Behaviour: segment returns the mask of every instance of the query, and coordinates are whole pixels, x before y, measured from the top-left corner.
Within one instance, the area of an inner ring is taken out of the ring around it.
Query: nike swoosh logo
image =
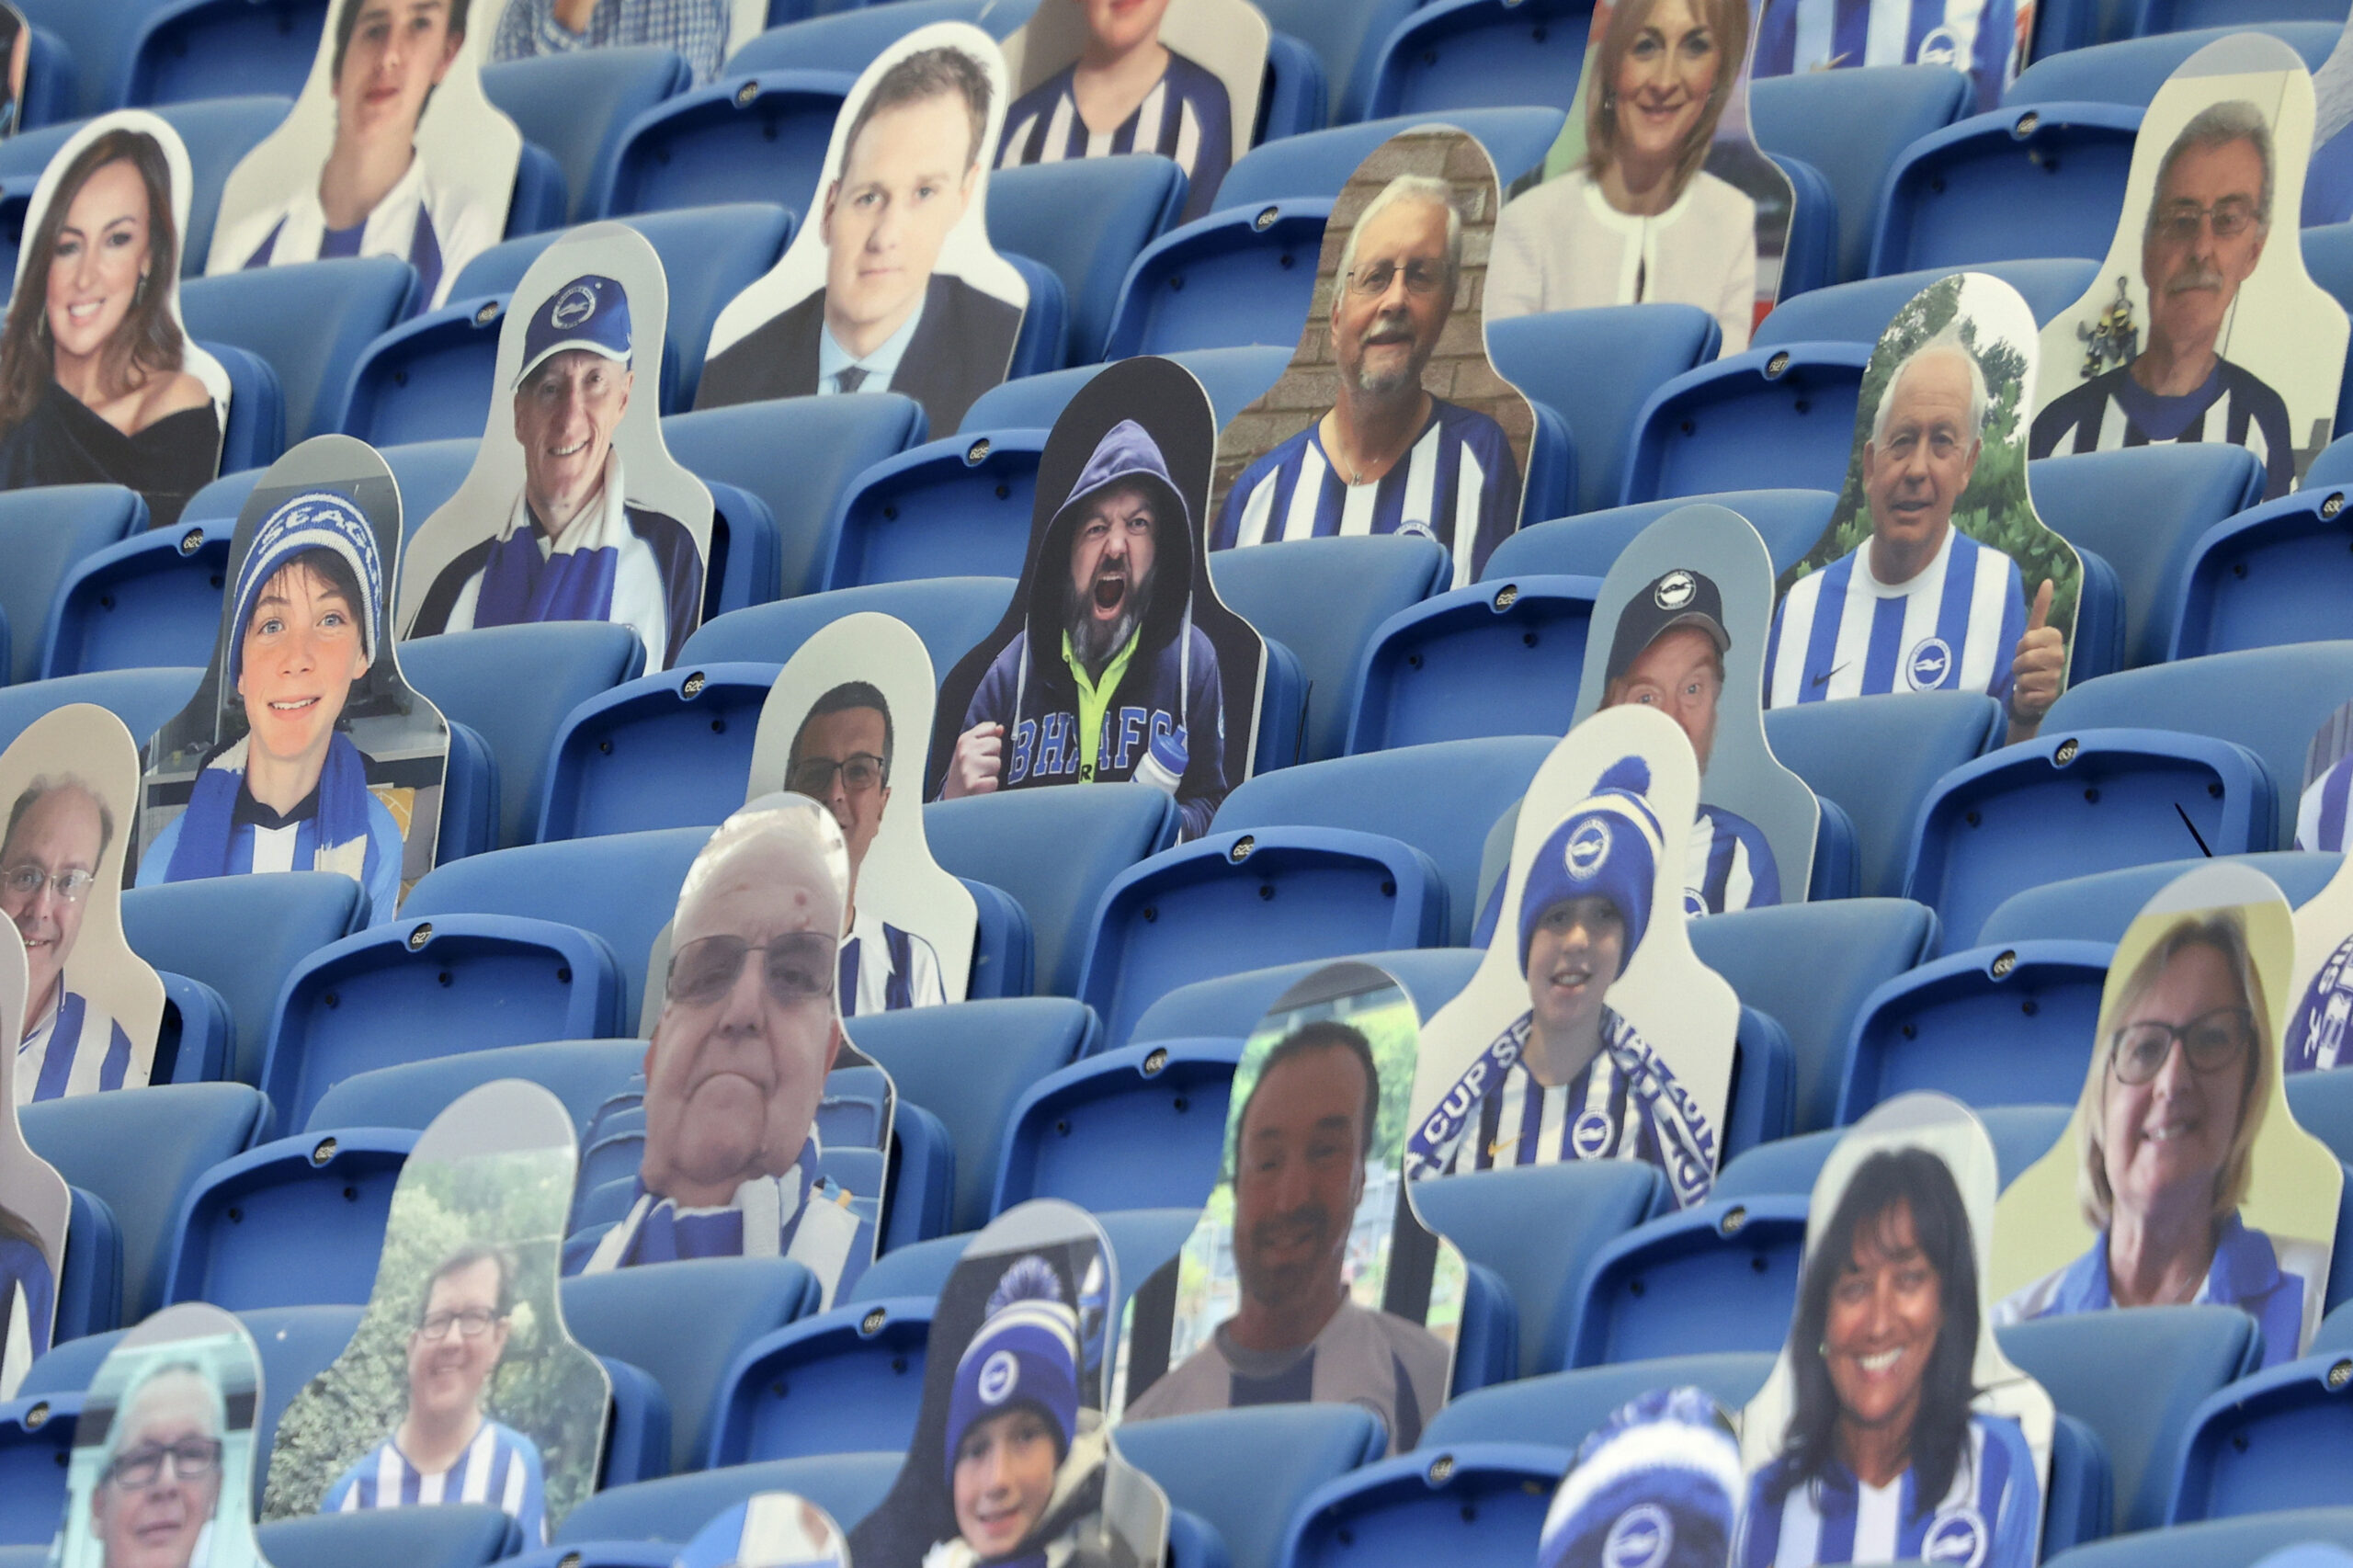
[[[1847,666],[1847,663],[1842,663],[1830,670],[1812,677],[1811,685],[1816,688],[1824,686]]]

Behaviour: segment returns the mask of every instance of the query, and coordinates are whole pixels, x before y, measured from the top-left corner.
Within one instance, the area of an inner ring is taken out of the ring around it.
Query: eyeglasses
[[[665,994],[672,1000],[692,1005],[706,1005],[722,999],[733,987],[748,954],[757,951],[763,955],[763,978],[768,998],[783,1006],[808,1002],[832,993],[836,952],[836,939],[826,933],[806,931],[786,934],[763,946],[754,946],[733,935],[718,935],[691,941],[673,953],[665,983]]]
[[[1350,271],[1347,280],[1350,291],[1363,297],[1377,297],[1388,293],[1401,268],[1394,262],[1380,261]],[[1415,259],[1403,267],[1407,293],[1416,296],[1427,296],[1436,291],[1447,279],[1447,269],[1441,263]]]
[[[453,1328],[464,1339],[479,1339],[497,1319],[497,1314],[489,1309],[475,1308],[454,1312],[445,1311],[428,1313],[419,1323],[417,1331],[420,1336],[431,1342],[447,1338]]]
[[[76,869],[52,874],[36,863],[27,862],[0,870],[0,883],[12,896],[28,900],[37,896],[44,884],[51,889],[58,899],[67,903],[78,903],[85,899],[95,880],[91,871]]]
[[[168,1460],[176,1481],[202,1481],[215,1472],[222,1460],[224,1445],[218,1439],[188,1437],[171,1444],[148,1444],[117,1455],[101,1478],[128,1489],[141,1489],[153,1485],[158,1481]]]
[[[2159,210],[2155,227],[2166,239],[2184,244],[2195,241],[2202,225],[2208,226],[2218,240],[2234,238],[2258,222],[2255,203],[2245,197],[2225,197],[2210,207],[2185,199],[2171,201]]]
[[[2111,1067],[2119,1081],[2131,1086],[2148,1083],[2161,1071],[2177,1040],[2180,1041],[2190,1068],[2204,1074],[2238,1063],[2254,1043],[2254,1017],[2249,1008],[2234,1006],[2215,1009],[2177,1027],[2154,1021],[2131,1024],[2116,1030],[2111,1042]]]
[[[787,780],[790,790],[816,800],[831,794],[836,774],[848,793],[864,794],[881,784],[884,776],[883,759],[872,754],[857,753],[840,761],[816,757],[805,758],[793,767]]]

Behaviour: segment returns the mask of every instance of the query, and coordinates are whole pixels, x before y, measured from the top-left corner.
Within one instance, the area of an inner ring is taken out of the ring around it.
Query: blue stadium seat
[[[2335,1072],[2304,1072],[2287,1076],[2286,1083],[2290,1108],[2299,1127],[2324,1142],[2342,1162],[2353,1150],[2353,1074],[2341,1078]],[[2318,1354],[2323,1346],[2316,1340],[2306,1353]]]
[[[1633,1228],[1600,1248],[1585,1275],[1581,1289],[1562,1304],[1566,1328],[1547,1336],[1546,1371],[1620,1363],[1702,1351],[1775,1351],[1787,1337],[1806,1226],[1807,1197],[1796,1194],[1717,1199]]]
[[[945,673],[1001,621],[1015,585],[1013,579],[998,577],[933,577],[792,597],[729,613],[705,621],[685,644],[680,666],[745,661],[781,666],[816,631],[848,614],[870,611],[892,615],[913,628],[923,640],[937,676]]]
[[[1904,303],[1949,270],[1930,268],[1841,283],[1783,300],[1756,330],[1751,347],[1761,347],[1820,341],[1841,341],[1875,344]],[[1972,267],[2006,281],[2026,299],[2038,324],[2044,324],[2087,292],[2098,271],[2098,263],[2073,257],[1993,261]]]
[[[1033,1198],[1060,1198],[1093,1210],[1203,1206],[1220,1176],[1232,1078],[1245,1042],[1230,1037],[1199,1040],[1158,1040],[1092,1056],[1037,1080],[1012,1108],[991,1210],[997,1213]]]
[[[565,718],[556,734],[538,817],[537,839],[548,842],[646,829],[694,825],[712,828],[745,802],[755,730],[780,666],[769,664],[682,662],[671,671],[641,677],[588,699]]]
[[[157,1040],[151,1082],[190,1083],[224,1081],[228,1078],[234,1024],[228,1004],[217,990],[203,982],[159,971],[158,977],[165,986],[165,1006]]]
[[[1138,1019],[1129,1043],[1245,1036],[1288,989],[1323,966],[1324,960],[1239,972],[1188,984],[1165,994]],[[1356,960],[1378,966],[1398,980],[1411,995],[1424,1022],[1462,989],[1483,956],[1480,950],[1463,948],[1396,950],[1356,955]]]
[[[224,577],[235,520],[233,517],[147,530],[90,552],[71,567],[57,585],[39,673],[41,679],[96,672],[206,664],[220,632]]]
[[[1358,668],[1377,631],[1388,619],[1419,604],[1451,579],[1452,561],[1433,540],[1404,535],[1309,539],[1214,552],[1209,562],[1220,597],[1266,636],[1279,641],[1297,656],[1308,685],[1306,730],[1301,760],[1318,761],[1343,755]],[[1347,583],[1345,595],[1327,591],[1332,583]]]
[[[222,470],[268,466],[285,449],[285,409],[281,386],[275,369],[256,353],[225,343],[199,343],[222,366],[231,386],[230,403],[223,426],[220,462]]]
[[[404,919],[329,944],[295,967],[281,993],[260,1080],[276,1110],[275,1128],[282,1133],[307,1124],[315,1103],[330,1085],[355,1073],[486,1047],[616,1036],[635,1017],[618,1009],[625,981],[614,952],[589,932],[552,921],[445,909],[429,920]]]
[[[121,718],[134,737],[142,743],[187,705],[202,676],[202,669],[175,666],[104,672],[29,682],[0,690],[0,747],[4,747],[40,717],[69,703],[90,702],[108,709]]]
[[[2342,516],[2347,493],[2341,483],[2310,483],[2288,495],[2213,522],[2190,546],[2187,564],[2177,576],[2168,658],[2178,660],[2332,638],[2345,626],[2334,613],[2347,583],[2347,525]]]
[[[2353,1507],[2307,1507],[2288,1512],[2183,1526],[2086,1543],[2046,1560],[2049,1568],[2324,1568],[2329,1559],[2286,1555],[2287,1548],[2310,1548],[2318,1541],[2353,1549]]]
[[[275,369],[282,392],[285,434],[289,444],[331,429],[353,367],[369,342],[407,314],[417,279],[405,260],[379,256],[313,262],[190,279],[181,288],[183,316],[191,335],[204,342],[219,341],[254,353]]]
[[[2308,275],[2342,306],[2353,297],[2353,223],[2335,222],[2303,230],[2302,248]],[[2348,369],[2341,380],[2334,429],[2339,432],[2353,427],[2353,369]],[[2308,485],[2317,482],[2308,476],[2303,483]]]
[[[544,622],[449,633],[402,644],[403,674],[414,688],[432,701],[453,725],[463,724],[483,738],[498,763],[497,846],[530,843],[554,737],[567,715],[584,700],[639,676],[644,665],[644,645],[629,629],[607,622]]]
[[[738,1350],[719,1387],[700,1461],[713,1467],[860,1451],[898,1451],[909,1446],[919,1405],[933,1304],[929,1297],[869,1298],[779,1327]]]
[[[1141,355],[1247,345],[1295,347],[1309,312],[1324,229],[1334,203],[1327,198],[1292,198],[1251,209],[1227,209],[1170,230],[1142,249],[1123,280],[1101,356],[1107,362]]]
[[[926,421],[920,404],[894,393],[848,397],[784,399],[672,415],[663,421],[664,437],[675,460],[709,483],[736,485],[766,503],[777,525],[779,553],[776,586],[752,602],[815,591],[828,562],[823,548],[841,497],[864,470],[924,440]]]
[[[1760,1010],[1784,1028],[1794,1056],[1793,1125],[1802,1133],[1833,1126],[1847,1045],[1857,1017],[1873,990],[1926,960],[1936,950],[1938,926],[1932,911],[1899,900],[1867,897],[1745,911],[1693,921],[1688,927],[1694,952],[1702,963],[1729,981],[1745,1007]]]
[[[944,22],[961,22],[983,26],[1001,40],[1020,26],[1019,6],[991,7],[981,0],[897,0],[905,9],[894,12],[868,7],[847,8],[773,26],[744,41],[728,54],[725,70],[730,76],[786,69],[860,74],[892,44],[916,28]]]
[[[1289,1522],[1306,1497],[1322,1486],[1383,1455],[1388,1437],[1378,1417],[1358,1406],[1301,1404],[1202,1413],[1122,1426],[1118,1438],[1122,1454],[1163,1486],[1174,1506],[1206,1521],[1224,1544],[1233,1568],[1282,1568],[1281,1545]]]
[[[374,1283],[392,1192],[417,1135],[413,1131],[349,1127],[324,1135],[311,1133],[267,1142],[210,1167],[195,1182],[182,1209],[163,1280],[165,1304],[201,1301],[233,1311],[313,1304],[365,1305]]]
[[[479,444],[476,434],[464,437],[379,448],[401,491],[404,542],[454,494],[473,465]],[[224,529],[232,528],[244,505],[265,475],[257,469],[222,474],[191,497],[182,517],[185,522],[222,525]]]
[[[1438,1454],[1424,1443],[1416,1451],[1377,1461],[1324,1484],[1304,1500],[1294,1515],[1280,1559],[1284,1568],[1379,1568],[1442,1562],[1472,1568],[1504,1568],[1533,1560],[1552,1493],[1569,1466],[1573,1450],[1517,1443],[1456,1445]]]
[[[1075,996],[1089,946],[1096,910],[1108,887],[1131,866],[1173,843],[1178,824],[1174,798],[1146,785],[1095,785],[1009,790],[926,806],[926,833],[937,862],[954,875],[1004,890],[1026,911],[1032,926],[1035,988],[1040,994]]]
[[[38,29],[50,33],[74,71],[66,112],[92,116],[113,107],[112,92],[122,55],[122,47],[137,26],[163,0],[109,0],[95,5],[86,0],[28,0],[17,8]]]
[[[2259,5],[2223,0],[2231,16],[2230,25],[2208,25],[2190,30],[2167,30],[2160,37],[2137,37],[2129,32],[2115,35],[2117,40],[2058,51],[2039,49],[2035,62],[2020,74],[2005,94],[2005,106],[2013,108],[2052,103],[2094,102],[2145,108],[2169,77],[2199,50],[2235,32],[2257,31],[2280,39],[2302,55],[2310,70],[2321,67],[2342,29],[2342,18],[2333,17],[2325,23],[2282,19],[2282,13],[2295,6],[2299,0],[2265,0]],[[2202,7],[2209,0],[2191,0]]]
[[[1364,112],[1370,118],[1413,115],[1427,121],[1455,108],[1494,105],[1542,105],[1563,110],[1570,108],[1581,74],[1592,11],[1590,0],[1525,0],[1508,7],[1500,0],[1435,0],[1419,7],[1387,35]]]
[[[853,1024],[858,1047],[889,1072],[902,1104],[920,1106],[940,1119],[957,1153],[949,1224],[957,1233],[979,1229],[990,1218],[1005,1145],[1014,1128],[1014,1108],[1030,1087],[1094,1049],[1097,1021],[1086,1006],[1064,997],[1013,997],[860,1017]]]
[[[1707,495],[1679,496],[1599,510],[1522,527],[1495,548],[1481,577],[1491,584],[1515,575],[1543,574],[1604,578],[1623,550],[1651,523],[1686,506],[1702,502],[1727,506],[1750,522],[1763,537],[1777,572],[1791,567],[1810,551],[1826,526],[1837,497],[1830,491],[1804,489],[1738,490]]]
[[[1988,915],[2009,895],[2049,881],[2175,858],[2193,851],[2228,855],[2268,848],[2273,842],[2274,781],[2259,756],[2230,741],[2154,729],[2079,727],[2054,715],[2036,740],[2010,745],[1954,770],[1940,780],[1921,805],[1904,895],[1936,909],[1954,946],[1976,946]]]
[[[1207,835],[1140,862],[1111,881],[1099,904],[1077,994],[1103,1018],[1107,1039],[1122,1041],[1149,1004],[1178,985],[1232,971],[1237,961],[1257,966],[1443,943],[1448,931],[1448,892],[1440,869],[1422,849],[1381,834],[1320,825],[1270,824],[1235,832],[1220,823]],[[1254,807],[1245,804],[1237,815],[1252,821]]]
[[[948,437],[882,460],[855,480],[842,496],[820,555],[827,560],[821,587],[833,590],[943,575],[1018,577],[1032,526],[1036,475],[1047,432],[1027,429]]]
[[[483,1568],[512,1552],[520,1535],[513,1520],[491,1504],[461,1504],[374,1512],[352,1516],[337,1514],[279,1520],[256,1528],[256,1544],[274,1568]]]
[[[1846,1130],[1832,1128],[1795,1135],[1749,1149],[1724,1163],[1712,1195],[1721,1200],[1810,1193]],[[2046,1106],[1994,1106],[1974,1109],[1994,1145],[1999,1179],[2006,1186],[2048,1153],[2066,1129],[2072,1107]]]
[[[1745,489],[1779,487],[1830,488],[1841,481],[1849,458],[1863,372],[1871,353],[1870,344],[1817,342],[1749,350],[1675,376],[1653,392],[1633,419],[1618,503],[1622,505]]]
[[[1391,30],[1414,10],[1413,0],[1363,0],[1336,6],[1327,0],[1271,0],[1260,8],[1279,33],[1300,40],[1320,59],[1329,87],[1329,111],[1333,122],[1342,124],[1363,119],[1381,49]]]
[[[1219,209],[1257,208],[1267,202],[1298,198],[1336,199],[1359,164],[1388,139],[1433,120],[1429,114],[1404,114],[1387,119],[1358,121],[1303,134],[1265,141],[1237,158],[1220,187]],[[1452,107],[1441,117],[1444,123],[1477,137],[1495,165],[1500,184],[1508,191],[1521,177],[1539,171],[1567,119],[1561,108],[1540,107],[1531,100],[1518,108]]]
[[[1017,427],[1049,429],[1076,392],[1100,372],[1101,365],[1088,365],[1007,381],[983,393],[967,411],[959,429],[967,434]],[[1187,350],[1165,356],[1191,371],[1208,392],[1221,427],[1272,386],[1290,364],[1290,347],[1261,345]]]
[[[1982,262],[2039,256],[2104,257],[2122,211],[2125,184],[2142,111],[2118,105],[2076,102],[2006,108],[1971,118],[1921,138],[1904,151],[1888,179],[1870,264],[1874,276],[1932,268],[1959,269]]]
[[[2256,1372],[2210,1395],[2190,1419],[2182,1446],[2167,1524],[2220,1519],[2292,1509],[2332,1495],[2334,1476],[2342,1472],[2347,1429],[2341,1402],[2353,1365],[2341,1352],[2321,1352]]]
[[[1769,710],[1765,716],[1767,737],[1779,761],[1800,775],[1822,800],[1841,805],[1854,826],[1859,860],[1858,888],[1866,895],[1893,896],[1902,893],[1919,810],[1944,776],[2003,743],[2006,724],[1999,705],[1981,693],[1940,692],[1893,694]]]
[[[2233,1307],[2174,1306],[2056,1318],[1998,1329],[2001,1346],[2015,1365],[2040,1382],[2060,1410],[2093,1426],[2107,1448],[2114,1479],[2118,1531],[2151,1529],[2164,1523],[2175,1478],[2174,1461],[2193,1414],[2208,1396],[2253,1369],[2261,1349],[2254,1320]]]
[[[122,1318],[136,1322],[162,1305],[165,1256],[175,1236],[182,1204],[204,1171],[244,1149],[267,1107],[258,1092],[238,1084],[203,1084],[154,1086],[40,1102],[20,1108],[19,1119],[27,1142],[70,1183],[100,1198],[114,1214],[120,1239]],[[130,1148],[140,1152],[136,1161],[122,1158]]]
[[[1840,226],[1835,278],[1850,280],[1867,276],[1874,236],[1878,233],[1881,193],[1901,153],[1915,140],[1949,125],[1963,112],[1972,94],[1968,81],[1941,64],[1855,67],[1760,79],[1750,84],[1751,119],[1757,142],[1767,152],[1801,160],[1823,174],[1834,193]]]
[[[684,60],[667,49],[651,46],[607,46],[483,66],[480,78],[485,97],[517,123],[527,142],[549,150],[559,160],[568,198],[568,221],[577,224],[591,217],[625,127],[639,115],[688,87],[691,74]]]
[[[458,915],[516,916],[567,924],[602,938],[612,953],[622,990],[616,1017],[623,1026],[642,1016],[645,977],[654,938],[670,919],[686,870],[710,835],[700,828],[681,828],[608,836],[598,839],[506,848],[438,868],[415,883],[404,905],[404,922]],[[575,1038],[577,1030],[548,1032],[540,1038]]]
[[[9,630],[6,677],[10,683],[40,678],[48,639],[51,608],[60,585],[84,561],[142,529],[147,523],[146,507],[135,492],[115,485],[76,485],[0,493],[0,613]]]
[[[1699,1387],[1733,1412],[1742,1409],[1762,1385],[1775,1359],[1770,1352],[1709,1352],[1525,1377],[1516,1381],[1466,1394],[1433,1415],[1425,1430],[1422,1449],[1430,1452],[1472,1442],[1529,1442],[1572,1451],[1625,1403],[1654,1389],[1673,1386]]]
[[[889,1490],[904,1461],[897,1452],[828,1455],[706,1470],[602,1491],[585,1499],[556,1528],[557,1546],[511,1560],[520,1568],[531,1563],[551,1568],[576,1544],[607,1540],[658,1540],[670,1543],[669,1556],[720,1511],[761,1491],[790,1491],[818,1504],[847,1531],[866,1516]]]
[[[2200,543],[2235,514],[2260,504],[2265,476],[2260,462],[2244,448],[2218,443],[2172,445],[2046,459],[2029,465],[2029,480],[2039,517],[2080,551],[2095,551],[2116,570],[2122,594],[2123,667],[2139,667],[2178,656],[2178,610]]]
[[[1127,272],[1147,245],[1173,223],[1184,205],[1187,179],[1173,160],[1149,153],[1009,167],[989,174],[986,214],[992,244],[1005,252],[1033,258],[1056,273],[1065,289],[1068,362],[1086,365],[1099,358]],[[825,23],[892,15],[870,9],[842,13]],[[900,4],[926,4],[930,0],[896,0]]]
[[[1997,906],[1983,926],[1978,940],[1986,946],[2059,938],[2116,944],[2145,902],[2175,879],[2207,862],[2203,858],[2186,858],[2087,876],[2047,881],[2012,896]],[[2286,851],[2222,858],[2260,870],[2279,885],[2292,906],[2308,902],[2335,874],[2341,860],[2339,855]]]
[[[745,74],[730,71],[709,85],[687,91],[640,113],[622,132],[593,210],[604,217],[745,200],[779,203],[803,222],[810,217],[832,129],[855,76],[838,72],[784,70]]]
[[[329,10],[325,0],[170,0],[153,9],[131,38],[110,101],[122,106],[143,107],[238,95],[296,96],[310,70]]]
[[[526,271],[558,236],[538,233],[506,241],[472,258],[452,284],[449,305],[401,324],[369,345],[354,369],[335,426],[381,446],[481,435],[494,403],[493,368],[506,305]],[[686,210],[646,213],[627,222],[653,245],[664,264],[670,299],[658,390],[663,412],[690,409],[712,324],[726,304],[773,265],[794,232],[792,213],[774,204],[744,202]]]
[[[640,1070],[646,1046],[638,1040],[581,1040],[488,1048],[356,1073],[335,1083],[314,1104],[303,1131],[316,1132],[336,1128],[405,1129],[421,1131],[457,1097],[482,1085],[509,1078],[527,1078],[555,1093],[572,1115],[576,1133],[586,1127],[593,1112]]]
[[[1394,748],[1503,734],[1532,734],[1556,738],[1568,731],[1575,707],[1593,608],[1603,586],[1599,577],[1533,575],[1497,578],[1490,569],[1480,583],[1446,592],[1397,611],[1373,631],[1354,681],[1345,752],[1355,756]]]
[[[1941,958],[1882,984],[1868,998],[1856,1025],[1837,1114],[1838,1125],[1851,1125],[1879,1103],[1910,1090],[1934,1090],[1975,1108],[2036,1104],[2068,1106],[2082,1093],[2084,1041],[2096,1038],[2101,997],[2114,949],[2104,943],[2048,941],[1967,949]]]
[[[1624,459],[1636,417],[1650,396],[1671,380],[1713,361],[1722,348],[1722,329],[1715,318],[1694,305],[1655,302],[1543,313],[1487,323],[1488,350],[1497,369],[1531,399],[1561,414],[1576,446],[1578,476],[1568,511],[1585,513],[1618,504],[1624,483]],[[1593,365],[1612,367],[1607,377],[1587,373]]]

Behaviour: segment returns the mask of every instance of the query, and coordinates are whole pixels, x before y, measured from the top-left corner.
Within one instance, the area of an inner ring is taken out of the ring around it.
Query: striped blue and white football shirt
[[[1688,846],[1684,880],[1686,915],[1689,917],[1778,905],[1782,898],[1776,858],[1761,830],[1743,816],[1718,806],[1703,805],[1695,819],[1694,830]]]
[[[997,166],[1006,167],[1139,153],[1156,153],[1176,162],[1188,176],[1188,200],[1179,221],[1190,222],[1213,210],[1217,192],[1233,160],[1234,138],[1230,97],[1221,78],[1173,50],[1162,75],[1123,123],[1108,131],[1093,131],[1080,116],[1074,90],[1074,66],[1063,69],[1016,100],[1007,111]]]
[[[528,1544],[547,1544],[543,1462],[532,1440],[501,1424],[485,1419],[472,1441],[447,1471],[427,1473],[414,1468],[390,1437],[352,1464],[329,1490],[320,1508],[323,1513],[347,1513],[406,1506],[488,1502],[517,1520]]]
[[[59,1004],[18,1047],[14,1089],[20,1104],[124,1087],[133,1049],[121,1023],[78,994],[61,990]]]
[[[1927,567],[1902,585],[1881,585],[1870,571],[1870,542],[1791,585],[1776,609],[1765,682],[1768,708],[1904,690],[1952,689],[1984,691],[2007,705],[2017,647],[2024,633],[2026,612],[2019,571],[2009,556],[1949,528],[1944,544]]]
[[[2160,444],[2227,442],[2247,448],[2266,467],[2266,500],[2281,498],[2294,487],[2296,477],[2294,437],[2286,403],[2279,392],[2244,368],[2220,358],[2205,382],[2191,393],[2163,397],[2144,390],[2131,378],[2130,364],[2118,367],[2056,397],[2034,418],[2029,434],[2029,458],[2085,453]]]
[[[1999,107],[2001,93],[2012,76],[2017,51],[2017,0],[1770,0],[1762,8],[1751,74],[1759,78],[1832,67],[1920,63],[1945,64],[1966,73],[1972,79],[1975,108],[1986,112]]]
[[[2353,753],[2348,753],[2306,788],[2300,800],[2294,844],[2298,850],[2336,852],[2346,848],[2348,796],[2353,794]]]
[[[1968,1449],[1945,1495],[1933,1508],[1923,1506],[1911,1468],[1883,1487],[1864,1486],[1844,1466],[1832,1461],[1829,1474],[1812,1483],[1798,1483],[1778,1496],[1784,1460],[1776,1458],[1753,1476],[1734,1562],[1736,1568],[1815,1568],[1819,1565],[1915,1561],[1984,1568],[2033,1568],[2038,1551],[2040,1487],[2035,1460],[2016,1420],[1976,1414],[1969,1422]]]
[[[1211,539],[1213,550],[1330,535],[1418,534],[1437,540],[1454,558],[1454,587],[1474,580],[1493,550],[1517,525],[1523,479],[1505,433],[1494,418],[1435,398],[1429,421],[1404,457],[1376,483],[1348,485],[1320,444],[1320,419],[1263,455],[1241,473],[1225,497]]]

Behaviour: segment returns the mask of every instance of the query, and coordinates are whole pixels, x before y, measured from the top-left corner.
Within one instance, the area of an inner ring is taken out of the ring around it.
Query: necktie
[[[857,392],[870,372],[866,368],[853,364],[836,373],[835,378],[838,392],[845,393]]]

